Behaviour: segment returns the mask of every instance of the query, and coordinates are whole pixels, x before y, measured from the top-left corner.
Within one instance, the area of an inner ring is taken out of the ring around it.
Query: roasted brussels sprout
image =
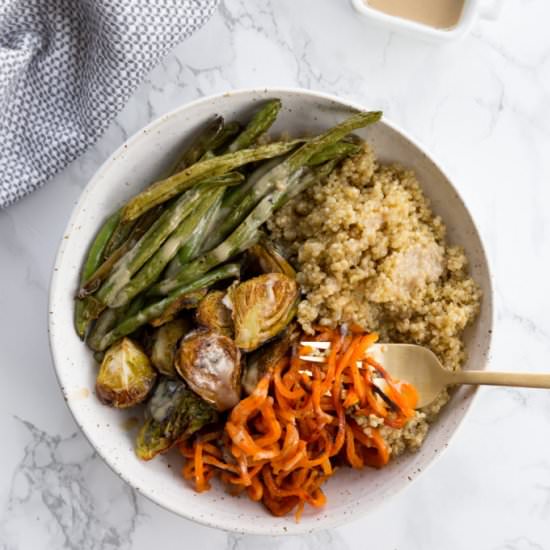
[[[296,273],[294,269],[290,264],[280,253],[273,244],[263,239],[260,243],[254,245],[247,250],[246,255],[246,261],[248,269],[252,271],[256,274],[273,273],[282,273],[292,278],[296,278]]]
[[[170,379],[162,377],[147,405],[147,419],[138,434],[136,442],[136,453],[142,460],[149,460],[158,454],[167,450],[180,441],[190,436],[207,424],[217,422],[218,416],[214,408],[189,389],[183,381]]]
[[[174,302],[158,317],[150,321],[150,324],[155,327],[159,327],[175,318],[177,314],[186,309],[192,309],[197,308],[202,299],[207,295],[207,288],[203,288],[183,295]]]
[[[201,301],[197,309],[196,316],[197,322],[201,325],[226,336],[232,337],[233,333],[233,323],[230,311],[223,302],[225,296],[225,292],[215,290],[208,293]]]
[[[242,385],[244,392],[249,395],[253,392],[258,383],[265,373],[273,369],[280,359],[286,355],[295,342],[297,342],[300,335],[296,323],[291,323],[285,330],[280,338],[268,343],[251,353],[247,357],[246,365],[243,370]]]
[[[153,386],[156,379],[156,372],[152,367],[147,356],[138,345],[128,338],[124,338],[108,349],[101,364],[96,381],[96,393],[102,403],[119,408],[127,408],[142,402],[147,396]]]
[[[241,390],[240,384],[241,375],[240,352],[231,339],[209,329],[197,329],[182,339],[177,352],[175,365],[177,371],[194,391],[219,411],[223,411],[231,408],[239,402]]]
[[[235,333],[235,343],[242,350],[251,351],[257,348],[263,343],[279,334],[294,317],[298,303],[299,293],[296,281],[292,278],[281,273],[270,273],[255,277],[228,289],[228,299],[231,306]]]
[[[155,330],[153,337],[153,341],[151,355],[151,361],[160,373],[173,378],[178,376],[174,364],[177,346],[181,338],[190,330],[191,326],[190,322],[186,319],[176,319],[165,324]]]

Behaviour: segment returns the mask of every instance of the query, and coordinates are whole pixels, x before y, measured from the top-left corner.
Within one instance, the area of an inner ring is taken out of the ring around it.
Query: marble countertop
[[[40,190],[0,214],[0,431],[2,438],[0,481],[0,549],[4,550],[196,548],[360,550],[368,546],[379,549],[443,549],[532,550],[550,549],[550,391],[489,388],[481,391],[472,412],[450,448],[431,469],[395,499],[382,504],[376,513],[337,529],[302,537],[266,538],[227,534],[177,518],[136,494],[106,467],[77,429],[60,394],[50,361],[46,327],[48,286],[55,253],[70,212],[86,182],[108,155],[135,131],[163,113],[200,96],[242,87],[295,86],[326,91],[379,109],[425,144],[449,171],[473,213],[487,247],[495,279],[496,320],[492,369],[541,371],[550,369],[550,184],[550,4],[545,0],[493,0],[491,14],[480,17],[465,40],[443,47],[378,29],[356,14],[345,0],[225,0],[212,20],[202,30],[170,54],[145,81],[99,142]]]

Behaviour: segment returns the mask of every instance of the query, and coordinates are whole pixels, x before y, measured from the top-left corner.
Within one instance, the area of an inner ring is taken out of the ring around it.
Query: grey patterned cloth
[[[0,0],[0,207],[5,207],[40,186],[97,140],[126,102],[143,77],[173,46],[199,28],[213,12],[218,0]]]

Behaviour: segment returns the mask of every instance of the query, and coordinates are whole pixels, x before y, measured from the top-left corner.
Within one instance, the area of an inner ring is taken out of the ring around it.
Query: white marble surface
[[[494,19],[479,19],[468,38],[444,48],[377,29],[355,14],[345,0],[226,0],[206,27],[170,55],[151,74],[98,144],[42,189],[0,214],[0,432],[2,436],[0,479],[0,550],[76,549],[225,548],[229,550],[274,549],[447,549],[550,550],[550,392],[506,389],[484,389],[465,425],[443,457],[404,493],[381,506],[375,514],[335,530],[302,537],[280,539],[237,536],[199,526],[168,513],[135,494],[102,463],[78,431],[60,395],[50,361],[46,329],[48,283],[56,249],[71,210],[83,187],[103,160],[132,133],[161,114],[198,96],[242,87],[263,86],[298,86],[330,92],[380,109],[426,144],[447,168],[471,208],[487,246],[495,277],[496,305],[493,369],[550,370],[550,245],[550,5],[547,0],[504,0]]]

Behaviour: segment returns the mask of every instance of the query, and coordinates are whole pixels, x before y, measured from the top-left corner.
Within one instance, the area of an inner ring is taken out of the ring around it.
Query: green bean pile
[[[218,115],[208,122],[173,165],[168,176],[151,184],[108,217],[92,242],[81,272],[80,286],[75,299],[75,327],[78,334],[100,358],[107,349],[122,338],[161,317],[195,292],[209,287],[222,280],[239,278],[239,256],[260,239],[263,225],[275,211],[291,198],[329,175],[339,162],[358,151],[359,147],[347,136],[353,131],[381,119],[381,112],[360,112],[314,138],[258,144],[258,140],[270,129],[282,107],[279,99],[265,102],[244,127],[235,121],[226,122]]]

